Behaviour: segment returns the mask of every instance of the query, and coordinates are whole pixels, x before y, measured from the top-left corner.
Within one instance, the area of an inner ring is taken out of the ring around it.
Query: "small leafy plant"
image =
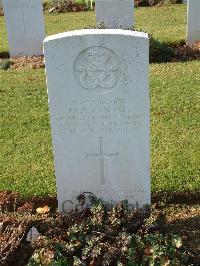
[[[130,266],[143,265],[183,265],[183,254],[182,241],[180,237],[175,235],[166,235],[157,227],[157,217],[152,217],[149,208],[137,209],[130,211],[126,201],[118,204],[111,209],[107,209],[105,205],[99,200],[91,209],[86,210],[81,214],[75,211],[68,215],[55,219],[55,229],[44,232],[45,242],[42,246],[42,248],[37,248],[34,254],[30,260],[28,266],[39,265],[56,265],[60,266],[87,265],[112,265],[121,266],[126,265]],[[58,227],[58,224],[62,224],[62,234],[58,236],[56,232],[61,232]],[[67,219],[65,225],[64,218]],[[69,224],[69,219],[72,222]],[[40,246],[37,242],[38,247]]]
[[[8,70],[11,66],[13,63],[13,62],[7,59],[5,60],[0,61],[0,69],[4,70]]]
[[[92,10],[93,8],[93,2],[92,0],[78,1],[78,2],[71,0],[62,0],[60,1],[44,2],[43,4],[43,8],[45,12],[57,13],[74,12],[85,11]]]

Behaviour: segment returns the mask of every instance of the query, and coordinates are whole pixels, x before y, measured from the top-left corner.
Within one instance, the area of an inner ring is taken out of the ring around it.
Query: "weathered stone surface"
[[[200,41],[200,1],[198,0],[188,0],[187,17],[187,43],[192,43],[196,41]]]
[[[47,37],[44,42],[44,48],[48,89],[49,103],[54,151],[56,176],[58,193],[59,211],[65,211],[74,206],[80,206],[81,202],[86,204],[90,202],[93,196],[100,198],[111,204],[127,198],[130,204],[141,206],[150,202],[150,143],[150,121],[148,68],[149,64],[148,57],[149,51],[148,36],[144,33],[120,30],[80,30]]]
[[[134,0],[122,0],[124,1],[118,0],[96,0],[95,2],[96,22],[99,23],[103,22],[105,26],[105,28],[112,29],[131,29],[133,26],[134,6]]]
[[[4,11],[5,15],[8,36],[10,55],[14,57],[21,56],[26,56],[39,55],[43,54],[43,50],[42,43],[45,37],[43,12],[42,0],[3,0]]]

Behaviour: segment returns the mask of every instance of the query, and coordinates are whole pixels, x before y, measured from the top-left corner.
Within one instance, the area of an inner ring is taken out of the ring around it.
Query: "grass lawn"
[[[150,68],[151,92],[151,165],[152,191],[197,191],[200,187],[199,162],[200,163],[198,122],[199,118],[198,108],[199,94],[199,77],[200,61],[193,61],[184,63],[152,64]],[[44,69],[39,70],[16,70],[0,71],[0,106],[1,110],[0,117],[0,124],[1,128],[0,135],[1,142],[0,165],[1,169],[0,184],[0,189],[17,191],[25,195],[56,194],[51,138],[47,96]],[[186,5],[174,5],[164,7],[140,8],[136,9],[136,15],[137,27],[152,33],[155,38],[166,42],[177,43],[185,39],[185,25]],[[45,16],[47,33],[50,34],[87,27],[94,24],[94,12],[85,12],[81,13],[51,14]],[[8,50],[4,21],[4,17],[0,17],[0,27],[3,31],[3,38],[1,38],[0,52]]]
[[[199,76],[200,62],[193,61],[186,63],[159,64],[151,65],[151,113],[152,117],[151,126],[151,163],[152,191],[159,191],[167,190],[172,191],[197,191],[200,187],[199,164],[200,159],[199,150],[199,139],[198,124],[199,114],[197,109],[199,97]],[[56,194],[50,130],[50,127],[44,69],[38,70],[10,71],[0,71],[0,78],[1,82],[0,86],[1,100],[1,136],[1,160],[0,158],[1,170],[0,189],[8,189],[21,192],[23,195],[44,194]]]
[[[136,8],[135,13],[136,29],[145,31],[152,34],[155,38],[165,42],[172,43],[179,43],[185,40],[186,28],[186,5],[182,4],[183,5],[173,5],[161,7],[141,8]],[[76,13],[54,14],[46,14],[45,17],[46,32],[48,36],[49,35],[61,32],[77,29],[81,29],[86,27],[95,25],[95,17],[94,12],[83,12],[81,13]],[[8,45],[4,17],[0,17],[0,52],[8,51]]]
[[[194,62],[151,65],[151,155],[152,187],[153,191],[160,190],[184,191],[185,190],[200,190],[200,177],[199,164],[200,160],[199,123],[199,101],[200,95],[199,84],[199,79],[200,61],[196,62]]]

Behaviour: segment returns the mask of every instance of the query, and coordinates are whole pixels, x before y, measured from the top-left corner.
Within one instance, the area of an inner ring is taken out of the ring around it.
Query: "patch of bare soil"
[[[51,209],[52,212],[55,212],[57,207],[57,201],[56,197],[47,196],[43,197],[34,196],[29,198],[22,198],[19,193],[8,191],[0,191],[0,209],[2,213],[14,212],[23,213],[29,212],[30,213],[35,213],[36,209],[42,206],[48,205]]]
[[[90,215],[88,212],[81,214],[73,213],[69,216],[61,215],[57,212],[57,201],[55,197],[34,197],[27,199],[22,198],[19,194],[14,192],[2,191],[0,194],[0,208],[1,212],[0,221],[0,265],[4,265],[8,266],[15,265],[26,265],[33,253],[38,247],[42,247],[46,248],[47,242],[46,244],[45,236],[52,240],[52,244],[56,242],[64,242],[66,236],[67,228],[76,223],[78,224],[85,219],[87,220]],[[190,204],[171,204],[164,202],[155,202],[159,199],[154,196],[154,204],[152,210],[152,214],[156,219],[156,223],[161,233],[166,234],[176,234],[182,237],[183,241],[183,245],[188,254],[192,254],[192,261],[190,258],[190,263],[185,263],[185,265],[199,265],[200,259],[200,205]],[[34,225],[41,235],[37,243],[27,242],[27,234]],[[128,219],[133,231],[138,227],[138,224],[132,225]],[[48,256],[52,256],[52,250],[48,250]],[[38,211],[38,207],[41,207],[43,211]],[[140,214],[139,221],[143,219]],[[49,212],[47,207],[44,206],[49,206],[50,210]],[[43,212],[46,208],[48,212]]]
[[[10,58],[11,62],[12,62],[11,67],[11,69],[20,69],[18,70],[25,69],[37,69],[44,68],[44,57],[42,56],[31,56],[27,57],[23,56],[25,57],[14,57]]]
[[[189,45],[185,44],[186,45],[181,45],[175,48],[174,62],[175,61],[182,61],[199,60],[200,58],[200,42],[196,42],[194,43]]]
[[[20,70],[25,69],[37,69],[44,68],[45,66],[44,61],[44,57],[42,56],[29,56],[17,57],[13,57],[9,58],[9,54],[5,52],[0,54],[0,69],[5,69],[3,70],[12,69]]]
[[[172,232],[179,235],[184,237],[188,241],[188,245],[189,249],[193,251],[194,254],[196,254],[196,262],[197,260],[200,264],[200,206],[198,205],[185,205],[183,206],[179,205],[176,205],[172,206],[167,207],[164,212],[166,215],[166,231],[171,233]]]

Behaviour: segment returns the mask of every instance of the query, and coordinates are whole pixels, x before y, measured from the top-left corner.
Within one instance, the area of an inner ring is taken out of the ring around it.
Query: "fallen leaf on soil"
[[[160,262],[162,266],[169,266],[170,264],[170,262],[168,258],[166,257],[162,257]]]
[[[50,210],[50,209],[47,205],[44,207],[40,207],[36,209],[36,212],[39,214],[44,214],[49,212]]]
[[[31,203],[25,203],[24,205],[17,208],[17,212],[22,213],[27,213],[25,212],[30,213],[33,211],[33,207]]]
[[[180,237],[176,237],[175,239],[174,237],[174,242],[176,246],[176,248],[180,248],[182,246],[182,242]]]

